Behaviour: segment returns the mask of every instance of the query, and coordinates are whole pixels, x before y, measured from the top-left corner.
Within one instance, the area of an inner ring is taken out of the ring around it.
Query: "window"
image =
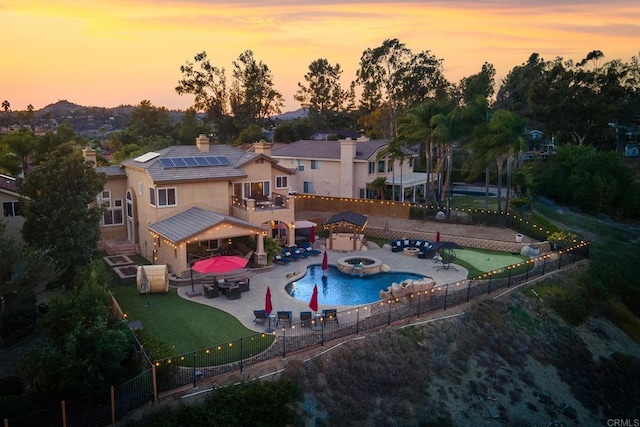
[[[149,199],[150,205],[154,206],[156,205],[155,198],[155,189],[151,187],[149,189]]]
[[[157,191],[158,206],[177,206],[176,197],[176,188],[159,188]]]
[[[298,171],[304,171],[304,162],[302,160],[298,160]]]
[[[389,159],[388,162],[387,168],[387,172],[392,172],[394,164],[393,159]]]
[[[288,176],[277,176],[276,179],[276,188],[288,188]]]
[[[359,198],[361,199],[365,199],[365,194],[366,196],[365,190],[364,188],[360,188],[359,191]]]
[[[369,174],[374,174],[375,172],[375,162],[371,161],[369,161],[368,164]]]
[[[4,217],[8,217],[21,216],[21,209],[20,202],[16,201],[10,201],[8,202],[3,202],[3,211]]]
[[[258,182],[248,182],[244,183],[244,198],[251,198],[255,199],[256,197],[265,196],[270,196],[270,181],[260,181]]]
[[[313,182],[312,182],[307,181],[303,182],[303,192],[306,193],[310,194],[314,194],[314,189]]]
[[[311,160],[311,169],[320,169],[320,161],[316,160]]]
[[[106,190],[102,192],[100,202],[104,208],[102,222],[104,226],[109,226],[120,225],[124,224],[123,209],[123,203],[122,199],[118,199],[112,200],[110,190]]]
[[[383,173],[385,172],[385,161],[383,160],[379,160],[378,163],[378,172]]]

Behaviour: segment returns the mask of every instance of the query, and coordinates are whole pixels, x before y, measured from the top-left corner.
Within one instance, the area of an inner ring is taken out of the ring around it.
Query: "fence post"
[[[511,266],[506,267],[508,268],[508,277],[507,288],[510,288],[511,280],[511,270],[512,272]]]
[[[446,312],[447,306],[447,302],[448,288],[448,284],[446,284],[445,287],[444,305],[443,311],[444,309]]]
[[[152,383],[153,389],[154,403],[157,403],[158,401],[157,379],[156,372],[156,367],[155,363],[152,363]]]
[[[66,407],[65,402],[63,399],[61,402],[61,409],[62,423],[62,427],[66,427],[67,423],[66,418]]]
[[[282,329],[283,347],[283,357],[286,357],[286,339],[285,328],[283,325]]]
[[[193,381],[193,387],[196,388],[197,386],[196,366],[196,353],[194,350],[193,355],[192,361],[193,369],[192,367]]]
[[[488,292],[488,295],[492,294],[491,293],[491,289],[492,277],[490,273],[489,274]]]
[[[389,300],[388,303],[388,327],[391,323],[391,300]]]
[[[561,261],[563,252],[561,251],[559,251],[558,254],[558,270],[562,269],[561,268],[561,264],[562,266]]]
[[[471,280],[468,280],[467,293],[467,303],[469,303],[470,299],[470,294]]]
[[[421,296],[422,292],[418,292],[417,310],[417,318],[421,317],[420,316],[420,310]]]
[[[115,424],[116,420],[116,416],[115,397],[114,386],[111,386],[110,389],[111,409],[111,416],[112,424]]]
[[[525,282],[529,281],[528,280],[528,276],[530,263],[529,260],[527,260],[526,265],[527,267],[525,277]]]
[[[243,372],[243,362],[244,358],[243,353],[243,338],[240,338],[240,372]]]
[[[543,266],[541,275],[544,275],[545,273],[546,265],[547,261],[547,257],[545,257],[543,261]]]
[[[358,336],[359,332],[359,311],[360,307],[357,307],[356,310],[356,333]]]

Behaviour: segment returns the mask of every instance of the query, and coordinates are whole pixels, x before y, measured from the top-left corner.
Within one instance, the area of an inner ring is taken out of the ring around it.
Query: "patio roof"
[[[246,228],[254,232],[260,232],[264,231],[262,228],[243,220],[201,208],[194,207],[153,224],[149,225],[149,230],[162,236],[174,243],[178,243],[197,235],[211,228],[224,223]]]
[[[344,222],[360,227],[364,228],[368,220],[367,216],[362,215],[351,211],[343,212],[333,215],[324,225],[330,225]]]

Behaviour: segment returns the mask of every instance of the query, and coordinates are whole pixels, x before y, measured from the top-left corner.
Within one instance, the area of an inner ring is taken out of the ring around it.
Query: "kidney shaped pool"
[[[285,289],[292,297],[305,302],[310,301],[314,285],[318,285],[318,304],[323,305],[362,305],[369,304],[379,301],[379,292],[395,282],[401,282],[406,279],[417,280],[424,278],[425,276],[413,273],[399,272],[385,272],[368,275],[356,275],[343,273],[332,265],[323,273],[321,265],[309,265],[306,274],[300,279],[286,285]]]

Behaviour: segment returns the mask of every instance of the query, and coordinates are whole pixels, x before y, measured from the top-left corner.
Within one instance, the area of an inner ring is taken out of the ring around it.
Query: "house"
[[[378,157],[388,144],[388,140],[371,140],[361,137],[356,140],[350,138],[334,141],[301,140],[292,143],[274,145],[270,153],[270,157],[279,160],[282,166],[296,170],[296,174],[289,178],[289,190],[293,193],[302,193],[347,198],[371,199],[377,196],[369,187],[370,183],[378,177],[385,177],[388,185],[395,188],[396,200],[415,200],[424,194],[427,181],[427,174],[413,171],[414,160],[417,154],[408,150],[403,150],[405,157],[402,161],[398,159],[392,159],[388,156]]]
[[[21,200],[24,198],[19,194],[18,180],[14,177],[0,173],[0,200],[2,207],[2,213],[0,219],[6,226],[6,233],[18,241],[22,241],[21,232],[24,222],[21,209]]]
[[[264,236],[276,236],[283,223],[288,229],[295,221],[295,200],[288,193],[288,182],[293,173],[268,156],[269,145],[265,143],[257,144],[254,152],[247,152],[225,145],[210,144],[209,137],[200,134],[195,145],[180,145],[146,153],[138,157],[124,161],[120,166],[98,167],[97,171],[106,174],[107,182],[97,201],[106,207],[100,225],[103,245],[107,251],[124,241],[146,258],[158,264],[167,264],[170,271],[179,274],[188,270],[191,262],[200,258],[223,253],[248,255],[247,239],[256,239],[255,259],[258,263],[265,264]],[[83,151],[86,159],[95,162],[96,151],[88,148]],[[287,233],[288,237],[293,245],[294,233]]]

